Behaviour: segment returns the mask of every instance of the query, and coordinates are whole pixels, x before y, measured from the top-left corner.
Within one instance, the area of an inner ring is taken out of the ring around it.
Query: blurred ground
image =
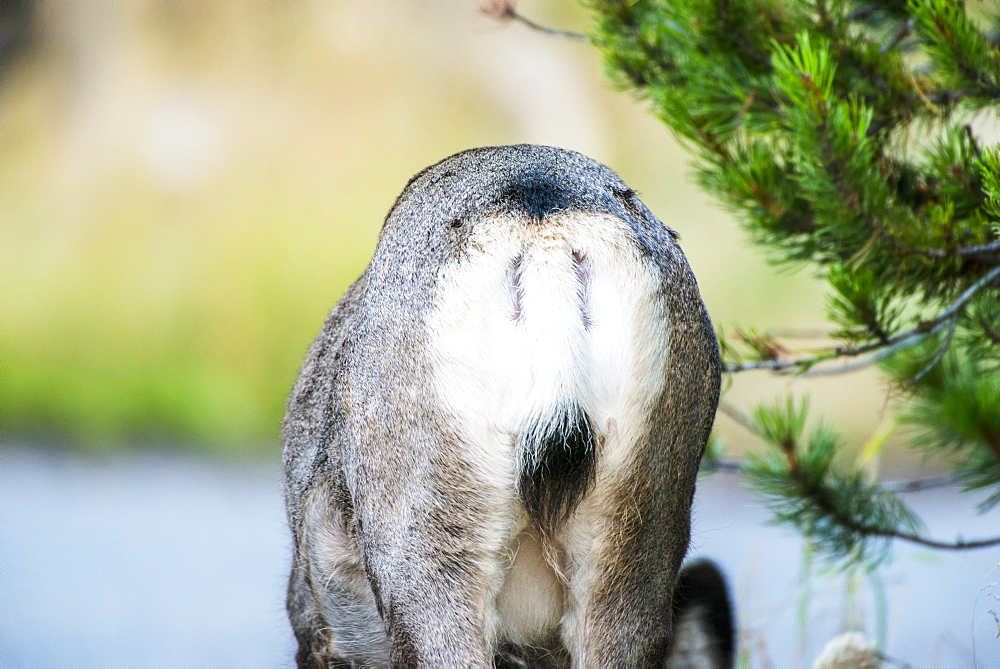
[[[284,521],[276,460],[225,464],[177,454],[141,453],[99,461],[49,449],[8,447],[0,451],[0,553],[4,559],[0,575],[0,667],[290,667],[294,646],[283,612],[284,581],[290,558],[290,540]],[[825,642],[845,628],[860,628],[871,638],[883,633],[889,654],[916,667],[973,667],[973,643],[978,667],[1000,667],[1000,644],[993,616],[1000,610],[1000,572],[996,550],[944,554],[898,544],[895,561],[875,579],[824,576],[817,564],[809,568],[800,541],[786,530],[761,526],[767,517],[756,497],[741,489],[735,476],[718,474],[701,480],[696,498],[692,553],[719,561],[732,581],[738,612],[743,656],[755,667],[808,667]],[[996,530],[1000,512],[973,521],[950,491],[935,491],[911,499],[920,512],[926,511],[931,536],[972,538]]]
[[[159,453],[137,453],[123,458],[97,459],[68,455],[63,450],[6,448],[0,455],[0,519],[3,568],[0,572],[0,665],[7,667],[141,667],[278,666],[289,663],[292,638],[283,614],[284,574],[290,555],[290,537],[285,524],[278,468],[274,462],[212,463],[202,459]]]

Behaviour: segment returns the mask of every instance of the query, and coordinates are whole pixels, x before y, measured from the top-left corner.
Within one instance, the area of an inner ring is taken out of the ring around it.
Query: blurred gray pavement
[[[254,465],[212,462],[188,455],[145,453],[108,459],[79,457],[62,452],[6,448],[0,454],[0,663],[4,667],[253,667],[290,665],[292,638],[283,613],[284,580],[290,553],[290,538],[285,526],[278,462]]]
[[[283,611],[284,581],[291,551],[280,493],[279,457],[253,464],[210,461],[192,455],[153,452],[106,458],[83,457],[61,451],[10,447],[0,449],[0,667],[271,667],[292,665],[293,642]],[[826,575],[804,555],[801,542],[790,530],[763,525],[767,518],[759,498],[741,488],[737,476],[717,474],[699,482],[691,555],[715,558],[730,577],[739,612],[742,641],[754,666],[808,667],[827,641],[846,627],[860,627],[870,636],[885,635],[888,653],[915,666],[972,667],[974,643],[978,667],[1000,667],[1000,641],[990,611],[1000,611],[1000,570],[1000,549],[942,553],[907,545],[895,546],[896,559],[875,581],[860,573],[852,577]],[[927,533],[942,539],[1000,534],[1000,512],[976,518],[967,505],[939,489],[906,497],[929,520]]]

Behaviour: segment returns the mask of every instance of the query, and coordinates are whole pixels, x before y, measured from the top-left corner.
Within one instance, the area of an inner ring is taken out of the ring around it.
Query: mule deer
[[[578,153],[549,147],[520,145],[472,149],[443,160],[414,176],[389,211],[370,265],[335,306],[309,352],[289,401],[283,425],[287,503],[295,550],[287,600],[301,666],[688,666],[725,666],[732,663],[732,630],[725,586],[714,566],[702,563],[680,572],[689,537],[696,474],[717,407],[721,374],[717,340],[676,234],[658,220],[611,170]]]

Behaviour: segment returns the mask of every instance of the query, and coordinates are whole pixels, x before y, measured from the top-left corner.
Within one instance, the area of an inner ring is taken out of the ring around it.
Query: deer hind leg
[[[693,667],[718,669],[734,666],[734,630],[728,591],[722,575],[712,563],[702,561],[680,568],[689,537],[689,508],[675,508],[664,514],[642,504],[642,489],[638,497],[619,496],[622,504],[608,503],[616,497],[598,492],[584,501],[560,535],[562,561],[568,583],[562,637],[575,666],[665,666],[677,669]],[[685,494],[674,497],[676,505],[684,506]]]
[[[299,667],[385,666],[389,664],[388,640],[353,538],[338,510],[330,504],[330,498],[322,486],[317,486],[310,494],[304,520],[305,531],[300,533],[302,540],[298,543],[289,584],[287,605],[294,632],[299,645],[296,660]]]

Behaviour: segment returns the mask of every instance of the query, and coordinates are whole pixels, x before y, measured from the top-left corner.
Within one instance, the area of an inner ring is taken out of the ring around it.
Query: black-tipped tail
[[[518,492],[529,516],[542,533],[550,533],[571,514],[593,479],[596,460],[596,438],[588,416],[579,405],[573,403],[558,409],[548,416],[536,420],[520,435],[518,445],[520,464]]]
[[[728,668],[733,666],[735,658],[735,630],[728,588],[721,572],[715,564],[706,560],[699,560],[684,567],[679,575],[674,597],[674,639],[667,666],[676,669],[699,667]]]

